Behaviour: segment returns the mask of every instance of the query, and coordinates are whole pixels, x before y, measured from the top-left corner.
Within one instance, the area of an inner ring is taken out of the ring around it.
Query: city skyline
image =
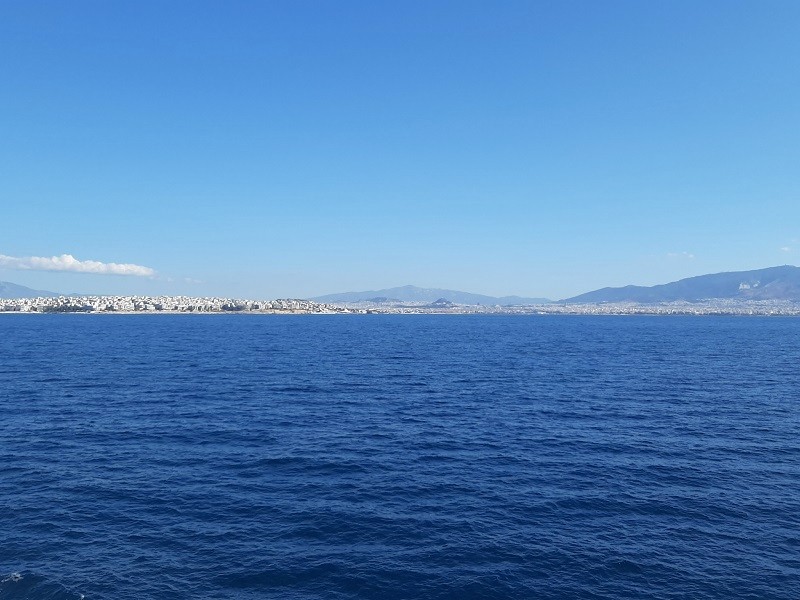
[[[563,298],[605,286],[652,285],[695,275],[796,263],[800,245],[797,186],[800,37],[796,33],[800,7],[794,3],[676,2],[663,5],[636,3],[414,2],[393,6],[362,2],[277,4],[188,2],[122,4],[22,2],[0,6],[2,108],[0,279],[39,289],[96,294],[176,294],[248,297],[305,297],[410,284],[487,294]]]

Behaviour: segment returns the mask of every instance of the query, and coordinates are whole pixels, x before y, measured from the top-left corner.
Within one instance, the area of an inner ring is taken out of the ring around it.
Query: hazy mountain
[[[778,300],[789,300],[800,301],[800,268],[786,265],[757,270],[736,272],[728,272],[691,277],[670,283],[648,287],[631,285],[617,288],[605,288],[583,294],[564,300],[573,303],[622,302],[627,301],[643,303],[653,303],[671,301],[697,301],[707,299]]]
[[[441,300],[445,300],[456,304],[483,305],[503,305],[536,304],[547,303],[551,301],[544,298],[527,298],[516,296],[495,297],[452,290],[421,288],[410,285],[406,286],[379,290],[331,294],[312,298],[314,301],[330,303],[348,303],[364,301],[381,301],[424,302],[431,303]]]
[[[36,290],[23,286],[9,282],[0,282],[0,298],[8,299],[23,298],[46,297],[58,297],[60,294],[48,291]]]

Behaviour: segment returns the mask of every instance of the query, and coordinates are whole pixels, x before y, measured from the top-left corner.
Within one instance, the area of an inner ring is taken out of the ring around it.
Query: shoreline
[[[46,316],[50,315],[115,316],[230,316],[384,316],[482,316],[551,317],[555,316],[570,317],[584,317],[588,316],[603,317],[718,317],[800,317],[800,309],[793,312],[777,312],[759,311],[745,312],[712,310],[706,311],[668,311],[649,310],[623,311],[581,311],[577,310],[563,311],[426,311],[422,310],[402,311],[385,310],[357,311],[308,312],[296,311],[234,311],[229,312],[211,311],[0,311],[0,315],[25,315]]]
[[[738,300],[711,299],[694,302],[680,301],[653,303],[619,302],[611,303],[559,303],[519,305],[471,305],[440,301],[434,303],[420,302],[393,302],[323,303],[300,299],[250,300],[214,297],[160,296],[70,296],[10,299],[0,299],[0,314],[48,314],[139,315],[143,314],[162,315],[359,315],[505,315],[536,316],[557,315],[592,316],[800,316],[800,302],[781,300],[742,301]]]

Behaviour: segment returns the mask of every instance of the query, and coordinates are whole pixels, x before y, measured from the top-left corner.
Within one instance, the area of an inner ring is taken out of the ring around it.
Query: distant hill
[[[691,277],[670,283],[648,287],[631,285],[617,288],[608,287],[563,300],[570,303],[632,302],[645,303],[652,303],[674,301],[697,301],[707,299],[774,300],[785,300],[800,301],[800,268],[794,266],[787,265],[756,270],[735,272],[728,272]]]
[[[349,303],[365,301],[378,301],[389,302],[393,301],[406,302],[422,302],[431,303],[443,300],[457,304],[478,305],[505,305],[540,304],[552,302],[545,298],[529,298],[514,296],[495,297],[452,290],[423,288],[408,285],[401,287],[369,291],[332,294],[311,298],[311,300],[328,303]]]
[[[36,290],[23,286],[9,282],[0,282],[0,298],[7,299],[45,297],[58,297],[60,294],[48,291]]]

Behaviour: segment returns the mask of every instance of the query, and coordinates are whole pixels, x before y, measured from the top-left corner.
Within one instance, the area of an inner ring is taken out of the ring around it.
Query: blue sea
[[[496,316],[0,315],[0,600],[285,599],[651,598],[664,599],[800,599],[800,318]]]

